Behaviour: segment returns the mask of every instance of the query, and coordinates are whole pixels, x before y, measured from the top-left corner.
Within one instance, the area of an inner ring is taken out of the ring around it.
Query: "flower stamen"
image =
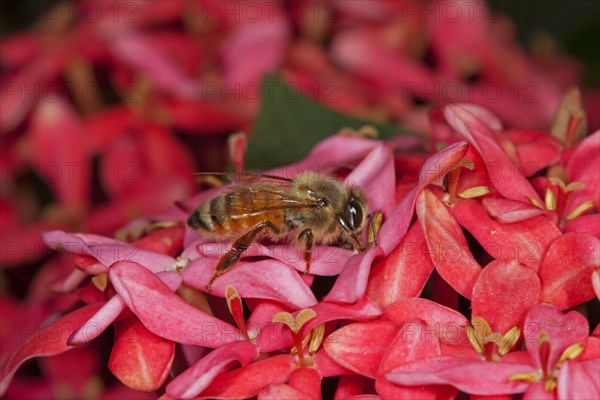
[[[584,351],[584,345],[581,343],[576,343],[566,348],[563,352],[554,366],[549,364],[551,346],[551,342],[548,334],[543,330],[539,336],[537,341],[537,345],[541,367],[540,371],[527,372],[514,374],[508,378],[508,381],[514,381],[519,380],[533,383],[543,381],[545,391],[550,392],[554,391],[557,387],[557,379],[559,371],[563,364],[568,360],[572,360],[578,357]]]
[[[311,340],[312,332],[303,339],[299,333],[305,323],[317,316],[315,311],[307,308],[299,311],[296,317],[287,312],[279,312],[274,315],[272,319],[272,323],[284,323],[291,330],[294,347],[292,350],[292,354],[297,354],[299,359],[298,366],[312,366],[312,358],[306,359],[304,355],[304,348]]]
[[[245,340],[254,344],[255,338],[250,338],[243,313],[243,306],[241,298],[238,291],[232,285],[227,285],[225,291],[225,297],[229,311],[243,336]]]
[[[490,361],[498,361],[511,350],[518,341],[520,337],[520,329],[515,326],[502,335],[498,332],[493,332],[488,322],[483,317],[473,317],[471,326],[466,326],[465,329],[469,340],[474,349],[481,355],[483,359]]]

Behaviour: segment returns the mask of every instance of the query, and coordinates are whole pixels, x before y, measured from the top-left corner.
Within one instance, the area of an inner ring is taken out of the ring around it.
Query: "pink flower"
[[[600,357],[596,343],[590,346],[591,351],[583,352],[587,344],[588,327],[585,318],[574,311],[563,316],[555,307],[543,305],[532,307],[524,321],[527,352],[516,352],[510,361],[497,363],[456,358],[441,357],[424,359],[404,365],[387,374],[387,378],[394,382],[405,385],[428,384],[451,384],[461,390],[480,395],[519,393],[525,391],[526,398],[592,398],[598,396],[599,389],[593,378],[600,367]],[[477,370],[481,371],[486,380],[473,379],[471,373]],[[596,338],[590,338],[594,343]]]

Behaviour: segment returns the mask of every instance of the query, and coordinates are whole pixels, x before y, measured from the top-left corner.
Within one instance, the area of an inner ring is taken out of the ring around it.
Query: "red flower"
[[[587,321],[580,314],[573,312],[563,315],[554,307],[539,304],[530,310],[524,322],[525,343],[527,347],[527,352],[517,352],[505,357],[500,363],[453,357],[426,358],[400,366],[385,376],[393,382],[405,385],[440,384],[450,384],[463,391],[480,395],[488,395],[518,393],[526,391],[525,398],[595,398],[600,392],[594,377],[600,367],[600,356],[595,338],[587,339],[588,331]],[[485,379],[473,378],[475,375]]]

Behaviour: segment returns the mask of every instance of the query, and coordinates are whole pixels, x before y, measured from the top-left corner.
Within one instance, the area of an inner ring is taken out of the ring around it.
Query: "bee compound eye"
[[[348,205],[347,215],[348,214],[347,220],[350,221],[351,226],[352,230],[356,230],[359,226],[360,227],[364,219],[362,207],[360,205],[357,199],[352,198]]]

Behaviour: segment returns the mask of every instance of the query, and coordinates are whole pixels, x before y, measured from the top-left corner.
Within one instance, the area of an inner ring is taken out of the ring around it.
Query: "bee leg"
[[[215,273],[206,286],[206,290],[210,292],[213,282],[220,276],[224,274],[233,267],[240,258],[243,252],[247,250],[250,245],[255,241],[257,237],[265,228],[269,228],[276,232],[279,230],[269,221],[263,221],[251,228],[250,230],[233,242],[229,251],[221,256],[218,262]]]
[[[314,237],[313,233],[311,229],[305,229],[298,235],[298,240],[304,242],[306,267],[305,274],[308,274],[310,269],[310,263],[312,258],[312,254],[314,242]]]

